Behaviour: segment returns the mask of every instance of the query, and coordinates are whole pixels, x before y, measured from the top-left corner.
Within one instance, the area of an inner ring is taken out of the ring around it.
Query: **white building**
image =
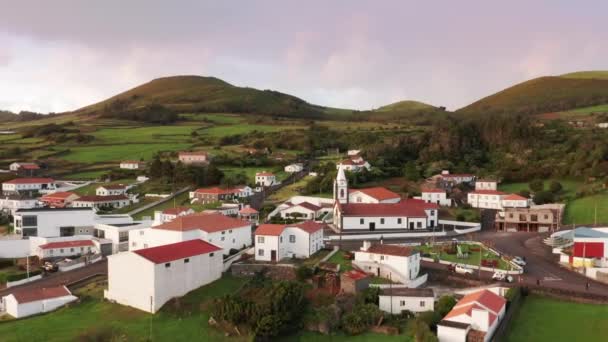
[[[148,312],[155,313],[170,299],[183,296],[193,290],[210,283],[220,278],[223,270],[222,248],[198,239],[181,242],[112,255],[108,257],[108,288],[104,294],[105,298],[112,301]]]
[[[324,225],[311,221],[307,221],[302,223],[285,225],[277,224],[263,224],[258,227],[255,232],[255,259],[259,261],[270,261],[274,262],[293,257],[300,258],[307,258],[323,248],[323,233]]]
[[[123,169],[133,170],[137,170],[145,168],[145,163],[140,161],[132,161],[128,160],[126,161],[122,161],[120,164],[120,168]]]
[[[431,203],[426,203],[422,200],[410,199],[405,200],[394,203],[350,203],[348,183],[344,173],[344,169],[340,168],[336,179],[334,183],[334,198],[335,204],[333,210],[333,223],[339,230],[367,230],[371,231],[380,230],[426,230],[437,226],[438,220],[438,205]]]
[[[173,220],[154,227],[129,231],[130,251],[159,246],[167,244],[197,239],[202,239],[221,247],[227,255],[231,249],[241,249],[252,244],[252,230],[251,223],[249,222],[215,213],[199,213],[186,216],[180,216]]]
[[[22,209],[29,209],[39,207],[39,203],[37,199],[31,198],[16,194],[0,196],[0,211],[13,215],[17,210]]]
[[[203,152],[202,151],[198,152],[179,152],[178,155],[178,160],[184,164],[188,165],[195,164],[205,164],[209,163],[208,155],[207,152]]]
[[[115,209],[121,208],[131,204],[131,200],[125,195],[118,195],[100,196],[94,195],[96,196],[84,196],[80,197],[72,202],[72,206],[76,208],[87,208],[106,209],[104,208]]]
[[[89,239],[90,240],[81,240],[63,241],[51,242],[44,244],[42,244],[37,247],[36,254],[40,259],[55,258],[69,257],[88,254],[96,254],[100,253],[99,247],[95,245],[94,241]]]
[[[128,251],[129,249],[129,231],[148,228],[152,226],[152,221],[148,220],[142,221],[124,223],[107,224],[101,223],[95,225],[93,235],[97,238],[103,239],[111,241],[112,247],[111,254]]]
[[[347,152],[347,156],[351,157],[360,155],[362,151],[358,149],[351,149],[353,150],[348,150]]]
[[[255,178],[256,185],[262,187],[267,187],[279,184],[277,181],[276,177],[273,173],[262,171],[264,172],[257,172]]]
[[[13,293],[2,298],[3,306],[8,314],[16,318],[21,318],[42,313],[50,312],[78,299],[64,286],[55,286],[57,287],[39,288],[28,288],[15,290]]]
[[[184,207],[177,207],[173,208],[169,208],[161,211],[154,211],[154,221],[153,225],[159,225],[173,220],[180,216],[184,216],[193,214],[196,212],[192,208]]]
[[[355,258],[353,262],[358,268],[368,273],[405,284],[417,278],[420,270],[420,253],[409,247],[395,245],[381,244],[372,244],[366,240],[360,250],[355,252]]]
[[[353,155],[348,158],[342,161],[337,164],[337,169],[341,168],[348,171],[353,172],[358,172],[364,169],[369,170],[371,169],[371,165],[360,156],[358,155]]]
[[[449,170],[443,170],[439,176],[440,180],[447,186],[451,187],[459,184],[466,183],[471,183],[476,180],[476,176],[472,174],[451,174]]]
[[[54,180],[50,178],[18,178],[2,183],[2,188],[3,192],[10,192],[12,193],[28,191],[52,191],[56,189],[56,185]]]
[[[386,288],[381,290],[379,297],[379,307],[382,311],[393,314],[401,314],[401,312],[405,310],[416,313],[428,311],[434,311],[434,293],[432,289],[428,288]]]
[[[9,170],[13,172],[26,171],[32,171],[34,172],[40,169],[39,165],[35,163],[19,162],[14,162],[9,165]]]
[[[530,206],[530,204],[531,200],[522,196],[515,194],[510,194],[502,197],[501,204],[502,208],[526,208]]]
[[[95,211],[89,208],[38,208],[36,209],[21,209],[16,211],[13,222],[15,229],[15,233],[24,237],[32,236],[45,237],[57,237],[79,235],[92,235],[95,225],[101,223],[108,223],[113,224],[130,223],[134,220],[128,215],[96,215]]]
[[[303,164],[301,163],[296,163],[292,164],[285,166],[284,171],[288,173],[297,173],[302,171],[303,169]]]
[[[272,212],[267,215],[268,220],[269,219],[278,215],[284,217],[281,213],[284,210],[292,207],[297,206],[303,203],[308,203],[316,207],[322,208],[317,212],[317,217],[323,216],[324,214],[332,212],[334,204],[334,200],[330,198],[307,196],[293,196],[287,201],[277,206]]]
[[[476,190],[467,194],[467,203],[475,208],[490,209],[502,209],[502,201],[503,197],[508,194],[503,192],[495,190]]]
[[[448,206],[448,207],[452,206],[452,199],[448,198],[446,191],[439,189],[422,189],[420,199],[427,203],[434,203],[441,206]]]
[[[480,179],[475,181],[475,190],[485,190],[496,191],[498,188],[498,183],[496,180],[484,179]]]
[[[401,201],[401,196],[394,192],[382,187],[372,187],[374,188],[352,189],[348,189],[349,203],[396,203]]]
[[[437,326],[437,334],[440,342],[465,342],[473,339],[477,341],[490,341],[496,329],[505,315],[506,303],[505,299],[489,290],[486,289],[465,295],[444,318]]]
[[[99,196],[109,196],[126,195],[128,188],[128,186],[120,184],[115,184],[113,185],[109,185],[99,186],[96,190],[96,195]]]
[[[280,216],[285,219],[293,218],[307,220],[314,220],[318,218],[321,214],[323,207],[318,206],[308,202],[302,202],[298,204],[292,204],[284,209],[280,210]]]

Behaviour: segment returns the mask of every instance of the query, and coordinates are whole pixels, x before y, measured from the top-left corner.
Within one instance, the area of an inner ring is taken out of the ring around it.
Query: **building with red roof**
[[[418,198],[428,203],[434,203],[440,206],[444,206],[451,207],[452,205],[452,199],[448,197],[446,190],[435,188],[423,188],[421,191],[421,196],[414,198]]]
[[[352,154],[354,155],[349,155],[347,159],[340,161],[337,165],[338,169],[342,168],[343,169],[350,172],[358,172],[364,169],[369,170],[371,169],[371,165],[366,161],[358,154]]]
[[[193,214],[178,216],[173,220],[147,228],[129,231],[130,251],[141,249],[154,247],[172,243],[198,239],[202,239],[219,246],[223,249],[225,254],[228,254],[231,249],[241,249],[252,244],[252,224],[247,221],[227,216],[217,213],[197,213]]]
[[[105,298],[112,301],[148,312],[153,313],[157,312],[165,303],[173,298],[180,297],[195,289],[208,284],[220,278],[223,270],[223,255],[221,247],[200,239],[190,240],[127,252],[110,255],[108,259],[108,288],[104,294]]]
[[[323,248],[323,233],[325,224],[319,223],[312,221],[306,221],[301,223],[291,224],[261,224],[255,231],[255,259],[261,261],[267,261],[276,262],[286,258],[307,258],[314,254]]]
[[[201,151],[183,151],[178,153],[178,160],[182,163],[187,165],[198,164],[208,164],[209,160],[207,152]]]
[[[126,195],[122,194],[123,195],[118,195],[100,196],[96,195],[86,196],[82,196],[72,202],[72,207],[79,208],[90,208],[101,209],[110,208],[114,209],[121,208],[127,206],[131,204],[131,200]]]
[[[349,203],[396,203],[401,201],[401,196],[394,192],[382,187],[374,187],[370,188],[354,189],[349,189]]]
[[[165,210],[159,210],[154,212],[154,220],[153,225],[158,225],[172,221],[178,217],[183,216],[194,214],[196,212],[192,208],[181,206],[176,207],[164,209]]]
[[[368,241],[364,241],[360,250],[355,252],[355,257],[353,261],[353,265],[366,272],[372,274],[404,284],[417,280],[420,269],[420,253],[411,247],[386,244],[373,244]]]
[[[78,299],[64,286],[45,287],[32,287],[17,289],[2,298],[6,312],[15,318],[22,318],[33,315],[50,312]]]
[[[99,246],[95,244],[93,240],[87,239],[85,240],[68,240],[49,242],[39,245],[36,250],[37,256],[41,259],[58,258],[69,257],[88,254],[96,254],[100,252]]]
[[[482,337],[484,342],[491,339],[495,331],[505,314],[506,306],[506,299],[489,290],[485,289],[467,295],[460,300],[438,325],[438,337],[440,341],[459,341],[466,342],[468,335],[474,334],[477,337]]]
[[[515,194],[510,194],[494,189],[483,189],[481,190],[477,189],[467,194],[467,201],[473,208],[490,209],[501,210],[505,208],[526,208],[530,206],[531,201],[525,197]]]
[[[121,184],[110,184],[108,185],[103,185],[96,188],[96,195],[99,196],[107,196],[126,195],[127,191],[129,187],[127,185]]]
[[[270,172],[264,171],[260,172],[255,173],[255,182],[257,186],[262,187],[267,187],[279,184],[276,175]]]
[[[52,191],[56,189],[55,181],[51,178],[17,178],[12,180],[2,183],[2,188],[3,192],[11,193],[15,193],[31,191]]]
[[[78,194],[71,192],[56,192],[54,193],[46,194],[39,199],[45,205],[52,208],[63,208],[69,206],[75,200],[79,198]]]
[[[259,221],[259,212],[255,209],[249,206],[247,206],[238,211],[239,212],[238,217],[241,219],[257,225]]]

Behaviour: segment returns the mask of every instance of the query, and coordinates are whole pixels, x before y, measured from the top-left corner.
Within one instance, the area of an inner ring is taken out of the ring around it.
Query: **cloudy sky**
[[[498,2],[485,0],[445,1],[364,1],[290,0],[206,1],[106,0],[102,1],[58,0],[48,1],[0,0],[0,110],[69,111],[103,99],[157,77],[181,74],[216,76],[236,85],[279,90],[321,105],[367,109],[403,99],[417,100],[456,109],[484,96],[518,82],[541,75],[555,75],[572,71],[608,68],[608,1],[520,0]]]

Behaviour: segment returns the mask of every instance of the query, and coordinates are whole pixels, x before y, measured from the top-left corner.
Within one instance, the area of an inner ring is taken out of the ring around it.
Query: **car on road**
[[[510,283],[513,282],[513,277],[503,272],[495,272],[492,277],[492,279],[498,281],[502,281]]]
[[[457,264],[454,268],[454,272],[465,275],[472,275],[474,272],[474,270],[464,265]]]
[[[522,267],[525,266],[526,266],[526,261],[522,258],[518,256],[515,256],[511,261],[517,265]]]

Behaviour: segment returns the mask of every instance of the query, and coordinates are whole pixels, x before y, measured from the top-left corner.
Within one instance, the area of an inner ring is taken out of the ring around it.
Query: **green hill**
[[[414,101],[404,100],[406,101],[401,101],[380,107],[375,110],[377,112],[406,112],[426,110],[433,110],[438,108],[425,103]]]
[[[240,87],[235,86],[214,77],[188,76],[175,76],[156,79],[96,104],[77,110],[81,114],[119,117],[121,113],[128,113],[142,110],[149,106],[160,106],[175,112],[244,113],[309,118],[323,118],[322,108],[310,104],[296,97],[275,91]]]
[[[586,79],[599,79],[608,80],[608,71],[584,71],[580,72],[576,72],[566,74],[559,76],[563,78]]]
[[[604,104],[608,103],[608,78],[601,78],[606,72],[598,71],[592,72],[573,73],[562,76],[539,77],[516,85],[477,101],[456,111],[457,113],[474,114],[525,114],[529,115],[562,111]]]

